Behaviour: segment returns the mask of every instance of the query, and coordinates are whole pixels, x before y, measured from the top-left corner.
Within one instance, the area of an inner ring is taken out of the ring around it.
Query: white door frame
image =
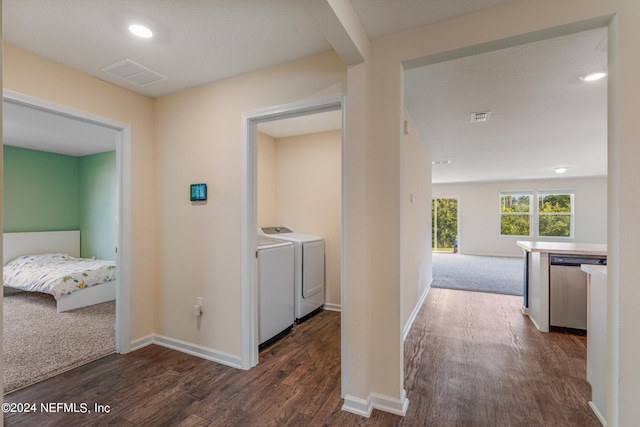
[[[116,243],[117,247],[116,262],[118,267],[117,272],[116,299],[116,332],[115,345],[117,353],[126,353],[130,351],[131,341],[131,191],[131,124],[51,102],[10,90],[3,89],[3,99],[60,115],[112,128],[117,131],[116,148],[116,210]]]
[[[247,370],[258,364],[258,295],[256,265],[257,231],[257,124],[266,122],[342,109],[342,159],[342,243],[343,249],[345,244],[345,231],[344,170],[344,104],[345,100],[343,93],[330,96],[252,111],[242,114],[241,122],[242,136],[242,181],[241,186],[242,200],[241,291],[242,347],[241,368]],[[345,300],[345,277],[343,268],[341,274],[342,313],[341,332],[344,352],[344,341],[346,337]],[[342,250],[342,265],[346,266],[346,251]],[[343,385],[346,370],[342,367]],[[346,358],[342,357],[343,365]]]

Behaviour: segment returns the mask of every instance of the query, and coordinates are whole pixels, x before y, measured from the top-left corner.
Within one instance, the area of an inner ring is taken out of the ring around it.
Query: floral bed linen
[[[5,265],[3,270],[3,282],[4,286],[25,290],[52,294],[56,300],[75,291],[108,282],[116,279],[116,262],[83,258],[76,258],[66,254],[56,253],[57,254],[27,255],[16,258]]]

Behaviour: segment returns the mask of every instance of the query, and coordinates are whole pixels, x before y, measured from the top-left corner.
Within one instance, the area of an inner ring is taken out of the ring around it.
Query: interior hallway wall
[[[231,363],[238,363],[242,348],[242,301],[241,282],[243,274],[241,262],[242,228],[242,146],[240,121],[243,113],[343,92],[346,68],[334,51],[301,60],[210,84],[155,99],[155,180],[158,247],[157,259],[158,277],[156,289],[156,332],[160,335],[198,346]],[[208,184],[208,201],[193,205],[188,198],[189,183],[203,182]],[[196,319],[192,309],[197,297],[203,297],[205,310],[201,319]]]
[[[403,159],[402,206],[403,210],[402,269],[402,324],[405,331],[409,325],[408,323],[419,308],[418,303],[424,296],[432,280],[431,231],[431,175],[432,171],[431,156],[424,141],[418,132],[409,114],[405,112],[405,119],[409,125],[403,139]]]

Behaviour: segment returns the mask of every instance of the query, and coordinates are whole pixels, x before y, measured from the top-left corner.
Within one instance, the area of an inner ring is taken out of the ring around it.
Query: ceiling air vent
[[[473,123],[484,122],[488,121],[491,115],[491,111],[485,111],[483,112],[477,112],[471,113],[470,122]]]
[[[123,60],[102,68],[102,70],[112,75],[126,80],[139,86],[143,86],[164,80],[166,80],[166,77],[152,71],[147,68],[128,59]]]

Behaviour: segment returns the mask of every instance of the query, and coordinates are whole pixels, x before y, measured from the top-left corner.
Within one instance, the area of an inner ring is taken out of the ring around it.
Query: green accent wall
[[[75,157],[7,146],[4,146],[4,185],[3,222],[4,232],[45,231],[75,230],[79,228],[78,215],[78,186],[79,160]]]
[[[115,260],[116,232],[116,178],[115,151],[81,157],[79,161],[79,227],[81,231],[81,257],[88,257],[94,256],[99,259],[110,260]]]
[[[3,206],[4,232],[81,230],[81,256],[110,260],[115,260],[116,223],[116,176],[115,151],[82,157],[76,157],[8,146],[4,146],[4,201]]]

